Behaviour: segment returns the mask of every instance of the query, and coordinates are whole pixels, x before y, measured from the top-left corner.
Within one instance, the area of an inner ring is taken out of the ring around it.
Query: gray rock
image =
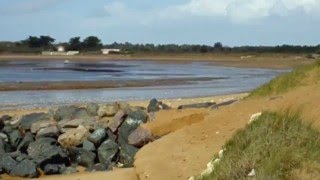
[[[100,163],[107,165],[110,163],[111,163],[112,159],[114,158],[118,151],[118,144],[111,140],[107,140],[102,143],[98,149],[98,156]]]
[[[99,105],[95,103],[91,103],[86,106],[88,114],[91,116],[96,116],[99,114],[97,113],[99,109]]]
[[[17,148],[17,150],[22,151],[26,151],[30,143],[34,142],[34,136],[29,132],[28,131],[25,135],[25,136]]]
[[[107,131],[103,128],[102,128],[95,130],[88,138],[88,140],[95,144],[96,145],[98,145],[107,138]]]
[[[64,119],[73,119],[75,112],[76,114],[77,108],[76,106],[62,106],[60,107],[59,107],[56,111],[54,115],[54,119],[57,121],[60,121]]]
[[[95,164],[94,163],[96,157],[96,154],[90,151],[84,149],[78,148],[70,148],[69,151],[71,159],[72,162],[85,167],[91,167]]]
[[[24,160],[18,164],[11,170],[10,175],[13,176],[26,177],[33,178],[38,176],[38,172],[36,168],[36,164],[33,161],[26,159]]]
[[[9,140],[8,136],[6,134],[2,133],[0,133],[0,139],[5,140],[3,141],[8,142]]]
[[[67,155],[65,151],[60,147],[56,146],[56,140],[51,138],[40,138],[33,142],[29,144],[27,151],[29,156],[39,165],[40,165],[42,169],[46,164],[69,164],[68,156]]]
[[[100,118],[105,117],[112,117],[116,114],[118,110],[118,106],[115,104],[108,104],[106,105],[100,106],[98,111],[98,115]]]
[[[2,115],[4,116],[0,117],[0,129],[1,131],[4,126],[5,126],[6,122],[10,121],[12,117],[8,115]]]
[[[119,129],[118,134],[118,139],[119,143],[128,143],[128,138],[131,133],[137,128],[139,127],[139,125],[143,123],[143,120],[147,120],[144,118],[144,114],[143,116],[138,116],[137,114],[139,113],[132,112],[135,114],[129,113],[129,114],[125,121],[124,121]],[[140,110],[139,112],[141,112]]]
[[[53,137],[55,138],[59,136],[59,130],[56,125],[52,125],[54,126],[50,126],[39,130],[36,136],[37,138],[42,137]]]
[[[211,102],[208,102],[204,103],[198,103],[194,104],[182,105],[178,107],[178,109],[182,109],[195,108],[208,108],[216,104],[217,103]]]
[[[6,154],[1,154],[0,157],[0,166],[6,173],[10,173],[13,168],[17,165],[17,163],[10,155]]]
[[[5,153],[6,152],[5,149],[6,142],[1,138],[0,139],[0,155]]]
[[[82,144],[87,138],[89,135],[89,131],[83,126],[81,124],[78,128],[69,130],[65,133],[59,136],[58,141],[60,143],[62,147],[66,148],[75,147]]]
[[[99,164],[96,164],[93,166],[86,169],[86,171],[93,172],[105,171],[112,170],[106,165],[101,163],[97,163]]]
[[[141,147],[150,142],[154,140],[154,139],[150,130],[143,128],[140,126],[132,132],[129,136],[128,139],[128,143],[136,147]]]
[[[12,146],[16,148],[17,148],[22,139],[22,136],[19,130],[15,130],[11,132],[8,136],[9,136],[9,140]]]
[[[3,133],[7,135],[10,134],[13,130],[13,128],[9,126],[5,126],[2,130],[2,134]]]
[[[148,122],[147,121],[148,116],[147,113],[142,110],[135,110],[137,111],[133,111],[127,114],[129,115],[127,117],[132,119],[136,121],[140,121],[144,123]]]
[[[35,134],[40,130],[44,128],[47,128],[48,127],[57,125],[57,122],[52,120],[48,120],[46,121],[39,121],[32,124],[30,129],[31,133]]]
[[[155,112],[160,110],[160,108],[158,106],[158,100],[154,98],[155,99],[150,100],[149,104],[147,108],[147,111],[150,112]]]
[[[96,151],[95,145],[91,142],[87,140],[86,139],[83,143],[83,147],[82,145],[83,149],[90,151],[93,151],[91,152]]]
[[[123,110],[119,110],[113,118],[108,124],[108,126],[111,130],[112,132],[116,132],[126,117],[126,115]]]
[[[139,149],[133,146],[127,144],[123,144],[122,146],[121,144],[120,151],[120,164],[121,162],[124,166],[125,167],[133,167],[134,157],[138,151]]]
[[[44,170],[44,174],[48,175],[59,174],[61,173],[61,171],[66,169],[66,166],[63,164],[47,164],[46,166],[45,164]]]
[[[50,115],[45,113],[34,113],[26,115],[21,118],[21,128],[27,130],[29,130],[32,124],[39,121],[47,121],[51,119]]]
[[[80,107],[82,108],[77,108],[75,112],[74,113],[72,118],[86,118],[90,116],[88,113],[86,108],[84,108]]]
[[[58,123],[58,127],[61,133],[64,133],[69,130],[75,128],[79,127],[81,125],[88,129],[89,130],[94,130],[98,125],[95,119],[91,117],[87,118],[82,118],[70,120],[63,120]]]
[[[60,173],[61,174],[66,174],[64,175],[69,174],[73,174],[78,172],[78,170],[74,167],[70,167],[72,166],[64,168],[63,168]]]

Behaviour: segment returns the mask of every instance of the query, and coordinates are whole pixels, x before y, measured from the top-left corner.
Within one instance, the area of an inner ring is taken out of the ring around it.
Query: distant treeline
[[[125,53],[211,53],[215,52],[234,53],[320,53],[320,45],[314,46],[299,46],[291,45],[269,46],[249,46],[229,47],[224,45],[220,42],[213,43],[213,46],[207,45],[192,45],[186,44],[182,45],[172,44],[161,44],[157,45],[153,44],[141,44],[123,43],[119,43],[115,42],[111,44],[107,44],[103,45],[101,41],[98,37],[94,36],[89,36],[82,40],[80,37],[75,37],[71,38],[68,42],[59,43],[55,43],[55,39],[49,36],[30,36],[24,40],[19,41],[15,42],[0,42],[0,53],[40,53],[41,51],[56,50],[57,46],[61,45],[65,47],[66,50],[75,50],[79,51],[83,53],[96,52],[100,51],[101,48],[112,48],[121,49]]]

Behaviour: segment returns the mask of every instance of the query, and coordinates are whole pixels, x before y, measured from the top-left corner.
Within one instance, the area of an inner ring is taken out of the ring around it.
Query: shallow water
[[[0,82],[28,82],[51,81],[87,81],[104,80],[159,79],[182,78],[207,77],[215,79],[208,81],[199,81],[192,84],[184,85],[162,86],[158,86],[142,88],[124,88],[104,89],[82,90],[37,91],[22,91],[0,92],[0,109],[23,108],[79,103],[96,102],[100,103],[117,101],[138,100],[144,100],[154,98],[178,98],[227,94],[249,91],[259,86],[273,78],[283,71],[277,70],[250,68],[240,68],[213,66],[205,62],[199,62],[183,64],[166,64],[153,61],[109,61],[97,63],[75,63],[71,62],[65,65],[62,61],[51,60],[45,61],[36,60],[38,61],[14,61],[0,62]]]

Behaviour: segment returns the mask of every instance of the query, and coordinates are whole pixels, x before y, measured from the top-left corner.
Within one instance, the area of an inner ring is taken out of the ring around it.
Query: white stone
[[[218,155],[220,159],[223,157],[224,150],[223,149],[219,151]]]
[[[262,114],[262,112],[260,112],[253,114],[250,118],[250,119],[248,123],[250,124],[258,119]]]
[[[254,177],[256,175],[255,170],[256,169],[252,169],[250,173],[247,175],[250,177]]]

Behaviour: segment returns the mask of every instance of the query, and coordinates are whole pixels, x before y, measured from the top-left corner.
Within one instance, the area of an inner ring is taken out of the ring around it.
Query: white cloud
[[[164,19],[182,18],[195,17],[224,18],[237,23],[245,23],[275,15],[285,16],[294,11],[299,10],[308,15],[320,14],[320,0],[191,0],[186,3],[178,5],[168,6],[167,8],[157,9],[152,9],[140,11],[136,9],[129,8],[126,4],[118,1],[111,2],[105,6],[105,11],[111,16],[124,20],[134,20],[147,24],[155,20]]]

